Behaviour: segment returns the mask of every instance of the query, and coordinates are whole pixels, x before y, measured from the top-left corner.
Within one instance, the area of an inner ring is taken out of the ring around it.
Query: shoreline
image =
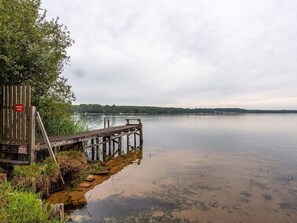
[[[73,188],[67,188],[64,190],[56,192],[52,194],[46,199],[45,198],[45,203],[52,204],[64,203],[65,207],[69,209],[73,209],[84,206],[87,203],[84,195],[98,185],[109,179],[110,177],[119,172],[124,168],[129,165],[138,160],[139,163],[142,158],[142,148],[134,152],[130,151],[125,155],[117,157],[106,162],[105,165],[109,172],[107,175],[94,175],[94,181],[90,182],[91,186],[86,188],[82,187],[78,185]]]

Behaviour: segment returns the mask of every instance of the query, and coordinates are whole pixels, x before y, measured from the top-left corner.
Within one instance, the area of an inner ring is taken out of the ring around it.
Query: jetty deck
[[[94,130],[75,134],[61,136],[49,137],[49,141],[50,141],[52,147],[56,147],[83,142],[96,138],[106,137],[111,139],[108,140],[113,140],[119,138],[123,136],[132,134],[136,133],[141,130],[142,127],[141,124],[128,124],[130,125],[125,125]],[[43,139],[37,139],[36,146],[37,144],[37,149],[46,149],[46,147],[45,143]],[[100,144],[104,144],[103,140]]]

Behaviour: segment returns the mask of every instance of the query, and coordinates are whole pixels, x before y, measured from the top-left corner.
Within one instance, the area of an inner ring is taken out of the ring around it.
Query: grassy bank
[[[59,167],[52,162],[51,158],[46,159],[43,163],[34,163],[30,165],[26,166],[15,166],[12,181],[12,185],[16,188],[21,188],[24,190],[32,191],[40,194],[44,198],[48,197],[52,193],[61,189],[65,187],[73,187],[84,180],[90,173],[105,169],[104,164],[98,161],[88,162],[83,152],[75,151],[64,151],[66,152],[61,152],[56,155],[56,158],[59,164]],[[59,173],[60,172],[66,184],[67,185],[62,185]]]
[[[104,165],[100,162],[88,162],[83,152],[74,151],[60,152],[56,156],[59,166],[58,166],[49,158],[41,163],[32,163],[31,165],[23,166],[15,166],[12,175],[11,183],[0,182],[0,223],[46,222],[64,222],[54,220],[52,216],[52,211],[50,206],[44,204],[41,200],[47,197],[52,193],[58,191],[67,187],[72,188],[76,186],[86,178],[90,173],[105,169]],[[60,178],[60,173],[61,173],[67,185],[62,185]]]
[[[10,183],[6,183],[0,182],[0,223],[33,223],[38,222],[49,223],[58,222],[62,223],[64,221],[58,221],[53,219],[52,214],[52,210],[50,206],[44,204],[41,200],[39,194],[34,193],[27,190],[17,189],[13,187]]]

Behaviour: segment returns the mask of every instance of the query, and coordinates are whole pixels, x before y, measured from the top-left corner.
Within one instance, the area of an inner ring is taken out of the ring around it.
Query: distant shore
[[[250,109],[232,108],[185,108],[165,107],[143,106],[121,106],[111,105],[89,104],[81,104],[77,105],[72,105],[70,111],[72,113],[77,113],[100,114],[132,114],[137,115],[144,114],[149,115],[172,114],[172,115],[177,114],[219,114],[217,115],[224,114],[283,114],[297,114],[297,110],[266,110],[254,109],[248,110]]]

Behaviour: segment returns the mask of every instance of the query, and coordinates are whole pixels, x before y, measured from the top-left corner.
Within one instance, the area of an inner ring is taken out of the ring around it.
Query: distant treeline
[[[89,113],[112,114],[233,114],[256,113],[297,113],[297,110],[249,110],[237,108],[196,108],[192,109],[188,108],[161,107],[143,106],[118,106],[114,105],[110,106],[111,105],[89,104],[82,104],[78,105],[72,105],[70,112],[75,113]]]

